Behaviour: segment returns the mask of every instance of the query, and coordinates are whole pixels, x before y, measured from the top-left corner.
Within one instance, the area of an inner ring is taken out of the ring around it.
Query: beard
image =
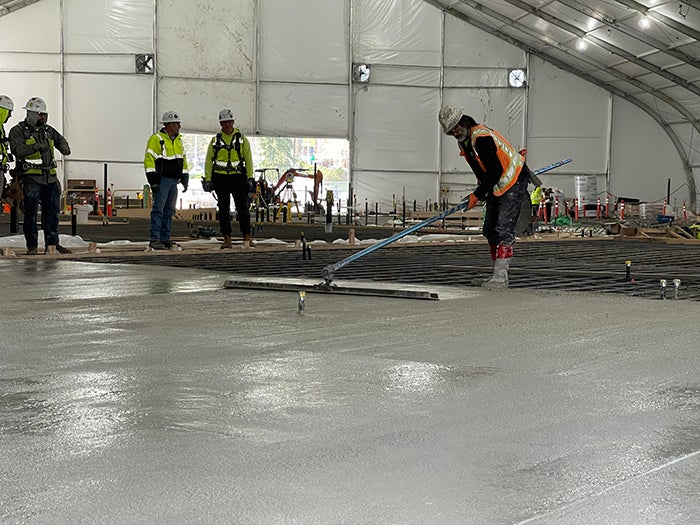
[[[467,139],[469,130],[468,129],[463,127],[462,131],[459,135],[455,135],[455,137],[459,143],[463,142]]]

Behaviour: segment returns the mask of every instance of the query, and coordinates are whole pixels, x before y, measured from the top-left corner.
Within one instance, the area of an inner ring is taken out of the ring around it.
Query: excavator
[[[293,189],[293,182],[296,177],[314,179],[314,186],[313,190],[308,190],[311,202],[307,204],[307,211],[318,213],[323,213],[323,208],[320,203],[319,199],[320,195],[320,188],[323,183],[323,173],[317,168],[313,174],[303,172],[308,171],[304,168],[288,168],[282,175],[277,182],[272,188],[272,198],[273,202],[285,202],[292,201],[296,202],[296,194]],[[289,198],[290,194],[292,198]]]

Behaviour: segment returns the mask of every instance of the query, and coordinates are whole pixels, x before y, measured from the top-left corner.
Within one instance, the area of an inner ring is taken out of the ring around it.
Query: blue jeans
[[[501,196],[488,195],[486,201],[486,210],[482,235],[488,239],[489,244],[496,245],[503,243],[511,245],[515,243],[515,231],[528,181],[528,173],[524,168],[519,175],[518,181]]]
[[[45,246],[59,245],[58,218],[60,207],[60,187],[58,182],[46,184],[40,184],[27,179],[23,183],[24,199],[23,203],[24,209],[24,217],[23,228],[27,249],[35,249],[38,245],[38,236],[37,217],[39,206],[41,204],[42,216],[42,228],[44,232]]]
[[[150,241],[170,241],[171,227],[172,218],[176,211],[176,203],[178,192],[178,179],[165,177],[161,177],[159,188],[154,194],[153,205],[150,217]]]

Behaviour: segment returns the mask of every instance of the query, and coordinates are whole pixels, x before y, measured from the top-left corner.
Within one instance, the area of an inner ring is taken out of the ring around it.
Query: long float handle
[[[360,251],[355,253],[336,263],[322,268],[322,275],[326,285],[330,284],[333,278],[335,272],[352,262],[370,253],[433,223],[441,220],[447,216],[464,209],[468,206],[469,202],[466,200],[455,206],[446,210],[435,216],[427,219],[408,228],[388,238],[382,240]],[[571,162],[573,158],[567,158],[551,164],[533,172],[534,175],[538,175],[556,168]]]

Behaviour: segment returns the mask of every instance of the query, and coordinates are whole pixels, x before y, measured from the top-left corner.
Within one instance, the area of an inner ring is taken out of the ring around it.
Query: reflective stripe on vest
[[[29,175],[43,175],[46,171],[52,175],[56,175],[56,165],[54,160],[50,165],[45,164],[42,159],[41,152],[35,151],[30,155],[22,159],[22,163],[33,166],[23,172],[23,173]],[[25,141],[25,144],[30,145],[37,143],[34,137],[31,137]],[[49,146],[53,157],[54,140],[49,139]]]
[[[227,144],[224,139],[222,133],[217,133],[215,142],[213,146],[213,153],[212,172],[219,174],[233,174],[242,173],[242,166],[245,166],[241,151],[241,145],[244,140],[240,132],[236,130],[232,135],[231,143]],[[232,150],[236,152],[237,160],[237,164],[235,166],[231,157]],[[219,154],[222,150],[226,151],[226,160],[222,159]]]
[[[503,168],[503,173],[492,191],[493,195],[498,196],[502,195],[515,184],[524,164],[524,159],[512,146],[508,141],[497,132],[481,124],[470,129],[470,138],[476,159],[483,171],[487,171],[486,167],[480,158],[475,148],[476,140],[480,137],[489,136],[493,138],[497,148],[497,155]]]

